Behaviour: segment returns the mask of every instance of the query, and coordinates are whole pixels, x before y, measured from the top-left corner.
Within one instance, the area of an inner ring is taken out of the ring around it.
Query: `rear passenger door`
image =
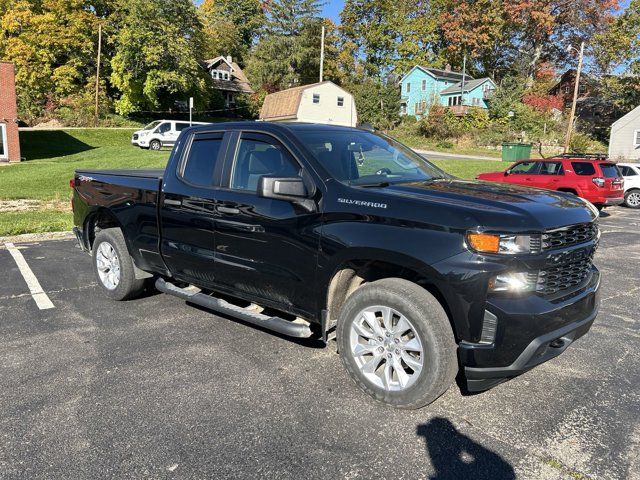
[[[318,239],[317,228],[320,216],[316,203],[315,211],[310,211],[292,201],[260,197],[257,191],[260,178],[264,176],[279,177],[295,177],[303,175],[303,165],[290,149],[272,135],[244,132],[238,135],[235,148],[228,150],[223,185],[217,195],[216,210],[216,274],[218,286],[235,295],[261,299],[285,310],[315,314],[315,279],[318,250]],[[312,195],[315,187],[311,179],[307,191]]]
[[[202,286],[212,286],[215,280],[215,260],[214,209],[216,198],[216,188],[219,184],[220,176],[229,136],[221,132],[205,133],[197,132],[186,139],[184,145],[180,150],[179,157],[174,171],[166,171],[160,201],[161,242],[160,249],[166,264],[173,276],[177,279]]]
[[[537,174],[532,175],[533,179],[532,186],[553,190],[555,190],[559,187],[564,175],[563,165],[561,161],[546,161],[540,162],[540,166]]]

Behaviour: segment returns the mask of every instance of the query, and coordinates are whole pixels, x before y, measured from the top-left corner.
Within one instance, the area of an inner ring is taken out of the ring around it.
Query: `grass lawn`
[[[22,154],[27,160],[18,164],[0,167],[0,236],[63,230],[70,230],[73,225],[69,201],[70,195],[69,182],[76,169],[118,168],[164,168],[170,151],[152,152],[134,147],[129,143],[132,130],[98,129],[74,130],[36,131],[22,131],[20,135]],[[462,178],[472,178],[480,172],[504,169],[505,165],[501,162],[464,160],[440,160],[434,162],[446,171]],[[2,208],[2,201],[22,199],[36,200],[40,203],[25,210],[8,211]]]

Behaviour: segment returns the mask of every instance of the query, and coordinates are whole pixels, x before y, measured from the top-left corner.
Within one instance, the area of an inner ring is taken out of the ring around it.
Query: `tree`
[[[38,2],[26,0],[16,0],[11,3],[1,3],[5,13],[0,20],[0,57],[15,63],[16,69],[16,85],[20,115],[29,120],[43,115],[47,106],[54,109],[61,98],[84,90],[94,72],[96,43],[95,34],[97,19],[86,3],[81,0],[43,0]]]
[[[204,31],[204,56],[211,58],[220,55],[231,55],[240,65],[244,65],[244,60],[260,28],[264,25],[265,17],[262,5],[258,0],[204,0],[199,9]]]
[[[321,20],[319,16],[320,8],[318,0],[274,0],[268,4],[266,23],[263,33],[254,47],[247,62],[247,73],[255,86],[266,91],[271,92],[297,85],[311,83],[318,78],[319,68]]]
[[[115,37],[115,54],[111,61],[112,71],[111,82],[121,95],[115,104],[117,113],[125,115],[138,111],[173,108],[177,101],[185,101],[192,95],[200,106],[206,105],[209,95],[207,84],[208,77],[199,62],[202,49],[202,36],[201,27],[194,4],[189,0],[127,0],[122,9],[121,25]]]

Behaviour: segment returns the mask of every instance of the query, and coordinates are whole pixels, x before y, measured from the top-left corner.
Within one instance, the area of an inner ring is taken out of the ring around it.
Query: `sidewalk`
[[[413,150],[420,155],[424,155],[429,158],[449,159],[464,160],[478,160],[495,161],[499,161],[502,159],[499,157],[495,157],[476,155],[471,155],[451,153],[417,149]]]

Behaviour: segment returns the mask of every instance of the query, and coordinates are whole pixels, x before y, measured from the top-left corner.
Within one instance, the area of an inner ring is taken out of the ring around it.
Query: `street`
[[[151,292],[142,298],[125,302],[111,302],[100,291],[92,274],[90,257],[75,247],[75,240],[55,240],[16,245],[54,308],[39,309],[10,250],[0,245],[0,474],[2,479],[149,478],[414,478],[640,479],[640,255],[640,211],[613,207],[602,214],[600,246],[595,261],[603,274],[601,310],[590,332],[559,357],[488,392],[464,397],[456,385],[430,407],[415,411],[400,411],[374,403],[351,382],[333,349],[325,349],[320,342],[291,340],[208,312],[170,296]]]

